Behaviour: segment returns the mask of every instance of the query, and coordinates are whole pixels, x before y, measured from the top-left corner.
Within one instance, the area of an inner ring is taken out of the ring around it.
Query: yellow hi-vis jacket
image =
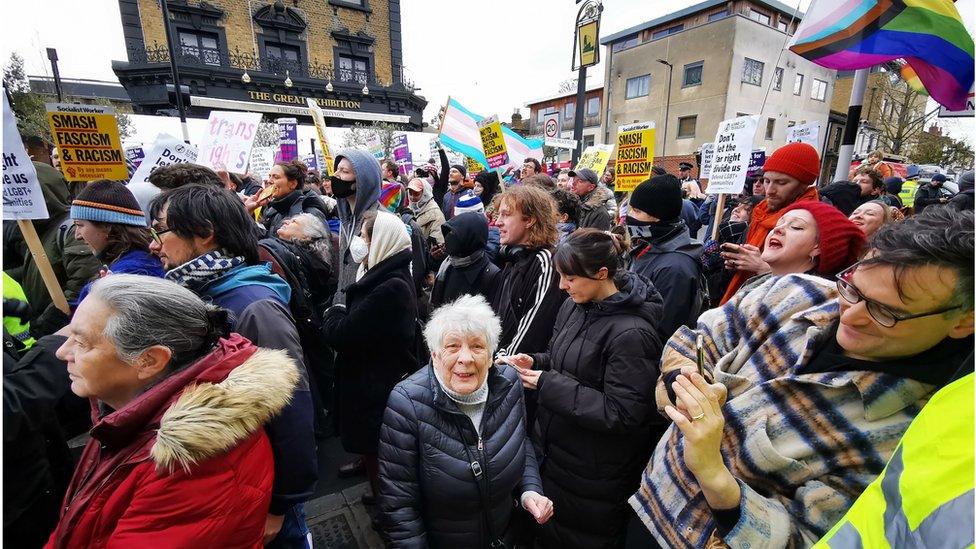
[[[22,344],[25,350],[31,348],[35,342],[29,331],[29,323],[27,319],[22,319],[18,317],[8,316],[3,316],[3,323],[4,327],[11,336]],[[3,298],[21,301],[27,304],[28,300],[20,284],[19,284],[4,271],[2,280]]]
[[[956,549],[974,546],[974,373],[970,374],[937,391],[909,427],[881,475],[867,487],[842,520],[813,547],[835,549],[858,548],[909,548]]]

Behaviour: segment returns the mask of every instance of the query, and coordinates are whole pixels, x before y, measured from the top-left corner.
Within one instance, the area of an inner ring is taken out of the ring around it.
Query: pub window
[[[354,81],[365,84],[367,79],[369,64],[368,59],[345,55],[339,55],[338,59],[339,73],[339,81],[348,82]]]
[[[678,138],[692,138],[695,136],[697,121],[697,116],[678,117]]]
[[[220,65],[220,53],[218,47],[219,42],[217,34],[212,33],[183,30],[179,30],[179,38],[182,56],[197,57],[203,64],[218,66]]]
[[[300,49],[297,47],[284,44],[267,42],[265,44],[265,48],[268,58],[289,62],[296,63],[300,60]]]

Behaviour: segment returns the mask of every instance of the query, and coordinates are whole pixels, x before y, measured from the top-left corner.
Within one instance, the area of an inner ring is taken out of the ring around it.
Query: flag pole
[[[444,115],[441,117],[437,134],[438,141],[439,140],[447,113],[449,109],[449,105],[451,100],[451,96],[449,95],[445,104],[444,111]]]
[[[838,161],[834,176],[834,181],[844,181],[848,180],[854,147],[859,127],[864,96],[870,69],[866,68],[857,70],[854,77],[845,129],[844,130],[842,144],[838,153]]]

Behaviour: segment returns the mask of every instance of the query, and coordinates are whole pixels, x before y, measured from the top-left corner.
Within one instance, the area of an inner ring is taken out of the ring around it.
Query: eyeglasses
[[[935,315],[962,308],[962,305],[949,306],[925,313],[903,315],[893,311],[890,307],[865,297],[850,281],[851,276],[860,263],[855,264],[836,275],[838,292],[848,303],[855,304],[864,301],[871,317],[880,325],[887,328],[894,327],[898,322]]]
[[[160,236],[173,230],[171,229],[166,229],[158,230],[150,226],[149,231],[151,236],[157,244],[162,245],[162,240]]]

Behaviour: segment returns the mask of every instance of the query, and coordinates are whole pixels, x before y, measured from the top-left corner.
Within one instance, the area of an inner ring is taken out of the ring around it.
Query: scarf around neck
[[[167,272],[165,277],[170,280],[190,289],[197,289],[218,278],[228,271],[243,264],[245,259],[241,256],[230,256],[220,250],[214,250],[193,259]]]
[[[679,218],[669,222],[659,222],[646,225],[636,226],[629,226],[628,230],[633,238],[643,240],[646,244],[655,245],[668,241],[683,231],[688,231],[683,219]]]

